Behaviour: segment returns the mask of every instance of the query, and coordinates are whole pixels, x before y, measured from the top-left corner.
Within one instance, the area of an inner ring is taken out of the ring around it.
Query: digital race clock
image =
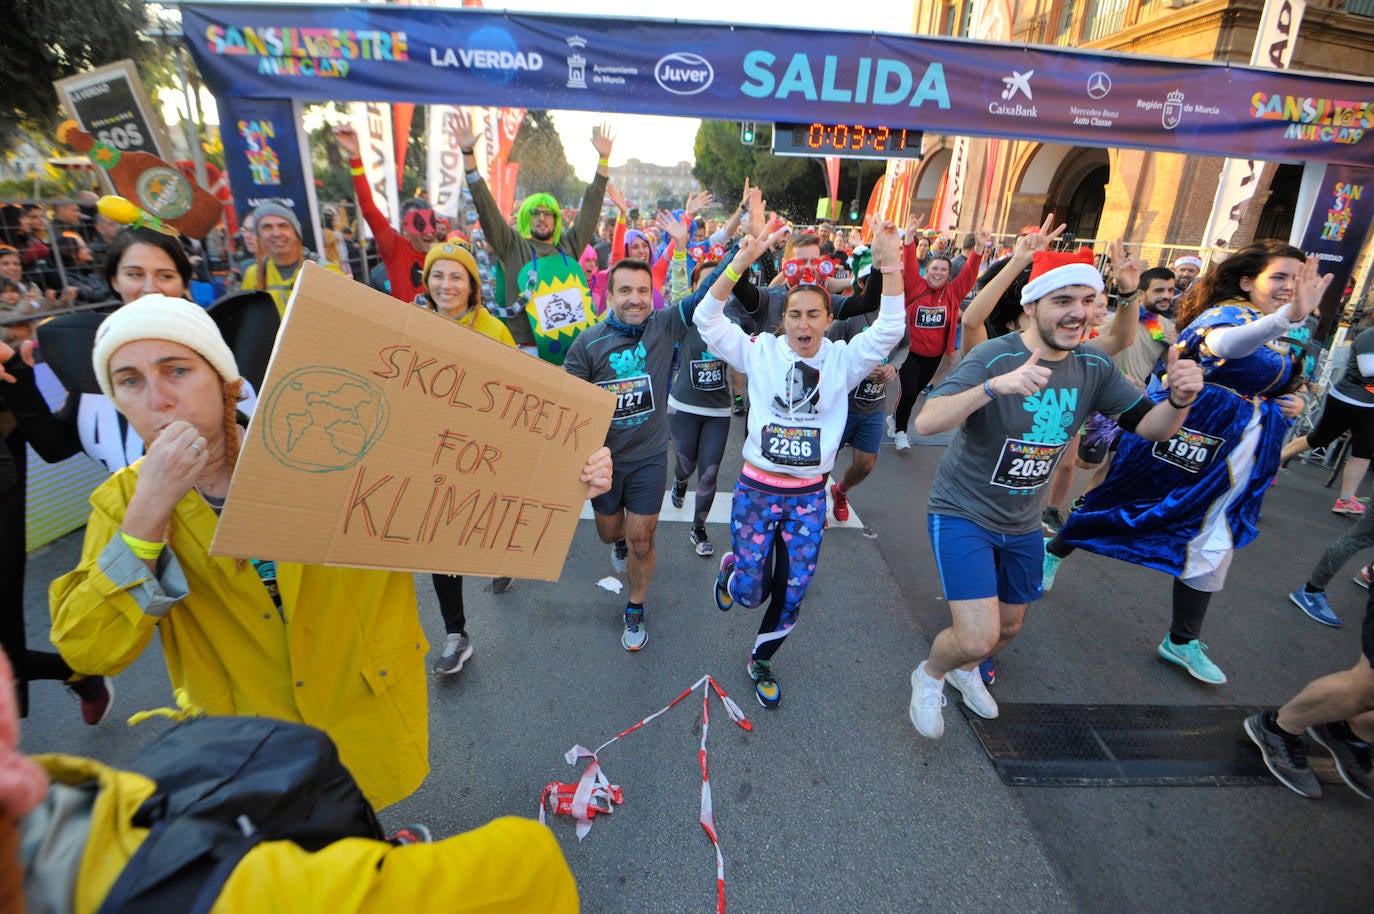
[[[818,156],[834,156],[854,158],[921,158],[922,132],[918,130],[842,123],[814,122],[810,123],[775,123],[772,133],[772,153],[779,155]]]

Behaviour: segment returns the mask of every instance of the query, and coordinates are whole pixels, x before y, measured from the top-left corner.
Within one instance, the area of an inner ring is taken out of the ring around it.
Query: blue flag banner
[[[1374,169],[1349,167],[1342,165],[1328,165],[1323,175],[1319,191],[1300,246],[1302,250],[1320,258],[1319,271],[1324,274],[1334,275],[1321,304],[1322,325],[1323,331],[1337,313],[1337,306],[1352,275],[1362,246],[1374,221]]]
[[[314,208],[310,184],[311,177],[303,160],[297,130],[297,118],[293,102],[284,98],[252,98],[221,96],[218,100],[224,156],[238,216],[241,220],[266,199],[286,200],[301,222],[303,244],[310,250],[320,251],[314,229]]]
[[[483,11],[479,9],[274,4],[186,5],[182,9],[185,38],[210,89],[220,97],[289,98],[305,101],[400,101],[602,111],[764,121],[853,123],[975,136],[991,136],[1285,161],[1374,165],[1374,81],[1218,64],[937,37]]]

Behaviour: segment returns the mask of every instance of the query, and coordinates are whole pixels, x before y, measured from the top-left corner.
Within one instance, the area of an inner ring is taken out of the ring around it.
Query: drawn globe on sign
[[[282,465],[307,472],[324,473],[348,469],[361,460],[386,430],[389,412],[384,392],[365,377],[339,368],[319,366],[296,369],[270,390],[257,412],[263,439],[269,451]]]

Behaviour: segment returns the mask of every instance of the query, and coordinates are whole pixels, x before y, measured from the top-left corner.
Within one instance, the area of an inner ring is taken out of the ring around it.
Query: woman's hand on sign
[[[1320,262],[1316,256],[1309,256],[1300,271],[1298,277],[1298,290],[1293,303],[1294,308],[1290,310],[1290,318],[1295,321],[1301,321],[1316,311],[1324,295],[1334,276],[1331,272],[1320,276],[1318,269]]]
[[[588,498],[594,498],[609,491],[611,487],[613,470],[612,455],[610,449],[603,446],[588,457],[580,475],[581,481],[589,485]]]

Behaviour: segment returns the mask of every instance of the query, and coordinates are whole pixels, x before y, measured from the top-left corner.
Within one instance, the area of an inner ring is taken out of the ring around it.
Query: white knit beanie
[[[92,357],[94,370],[103,393],[114,402],[113,390],[109,370],[110,360],[118,349],[128,343],[141,340],[164,340],[178,343],[200,354],[226,382],[235,382],[241,378],[233,353],[225,342],[214,320],[198,305],[185,299],[150,293],[116,310],[100,324],[96,334]]]

